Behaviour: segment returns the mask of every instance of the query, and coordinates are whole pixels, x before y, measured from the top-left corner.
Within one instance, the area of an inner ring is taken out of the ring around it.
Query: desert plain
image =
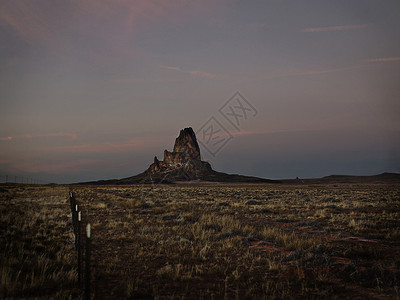
[[[0,210],[1,278],[0,299],[76,299],[82,295],[82,286],[78,284],[77,261],[68,192],[73,192],[82,214],[83,229],[89,222],[92,228],[91,299],[337,299],[398,299],[400,295],[400,185],[395,182],[332,182],[318,183],[293,181],[279,184],[210,183],[196,182],[161,185],[38,185],[4,184],[0,185]]]

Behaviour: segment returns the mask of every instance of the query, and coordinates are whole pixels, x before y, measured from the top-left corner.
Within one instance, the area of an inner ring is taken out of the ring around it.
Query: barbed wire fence
[[[7,174],[0,174],[0,183],[6,183],[25,184],[45,184],[49,183],[45,181],[37,178],[34,178],[30,176],[23,176]]]

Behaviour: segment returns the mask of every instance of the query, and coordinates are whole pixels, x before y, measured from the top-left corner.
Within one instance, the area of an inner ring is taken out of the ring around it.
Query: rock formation
[[[298,179],[291,179],[279,181],[249,176],[245,176],[236,174],[228,174],[216,171],[212,169],[210,164],[201,160],[200,149],[193,129],[189,127],[181,130],[179,135],[175,141],[174,147],[172,152],[164,150],[164,160],[160,161],[157,157],[154,157],[154,161],[147,170],[137,175],[122,179],[102,180],[91,182],[83,182],[79,184],[88,184],[105,185],[110,184],[114,185],[121,184],[141,184],[158,183],[167,184],[182,181],[193,181],[193,180],[214,182],[245,183],[277,183],[300,184]],[[359,176],[333,175],[318,179],[309,179],[301,180],[301,183],[313,184],[352,183],[367,182],[382,183],[387,182],[396,183],[400,182],[400,174],[392,173],[381,173],[383,174],[372,176]]]
[[[219,182],[249,182],[253,183],[270,182],[277,182],[275,181],[261,178],[231,174],[214,171],[209,163],[201,160],[200,148],[198,144],[196,136],[192,128],[190,127],[181,130],[179,135],[176,139],[172,152],[164,149],[164,160],[160,161],[157,157],[154,157],[154,161],[146,171],[134,176],[117,180],[105,180],[94,182],[90,182],[90,184],[133,184],[156,183],[172,183],[180,181],[190,181],[195,180]]]
[[[173,151],[164,150],[164,160],[160,162],[156,156],[154,159],[154,163],[150,165],[149,169],[147,171],[150,176],[157,178],[161,175],[163,175],[164,180],[168,181],[171,179],[175,179],[172,181],[181,180],[191,180],[200,179],[213,170],[208,162],[201,161],[200,149],[193,129],[191,127],[181,130],[179,136],[176,138]]]

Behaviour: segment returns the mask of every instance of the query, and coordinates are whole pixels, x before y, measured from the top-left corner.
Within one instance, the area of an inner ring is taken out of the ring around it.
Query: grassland
[[[280,299],[321,298],[398,299],[400,295],[400,189],[399,185],[368,184],[303,185],[182,184],[178,185],[91,186],[70,186],[82,209],[84,223],[91,222],[93,231],[93,296],[97,299]],[[28,296],[65,298],[78,294],[73,284],[76,279],[69,207],[67,201],[68,187],[31,187],[3,186],[1,196],[1,238],[7,247],[2,247],[2,288],[0,293],[4,297]],[[31,266],[43,264],[41,256],[46,256],[48,268],[30,271]]]
[[[0,190],[0,277],[1,281],[0,294],[0,299],[36,298],[41,299],[71,299],[80,292],[76,288],[77,277],[76,266],[76,255],[74,251],[74,237],[72,230],[67,199],[68,187],[50,187],[15,185],[1,185]]]

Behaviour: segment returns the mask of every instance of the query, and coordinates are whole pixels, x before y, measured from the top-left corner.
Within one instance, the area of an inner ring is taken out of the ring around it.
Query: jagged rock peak
[[[200,151],[196,136],[192,128],[188,127],[181,130],[179,136],[176,138],[173,151],[174,152],[183,154],[181,155],[187,159],[196,160],[201,160]]]
[[[166,149],[164,152],[164,160],[159,160],[155,155],[154,161],[147,170],[137,175],[119,180],[98,181],[96,184],[108,184],[157,183],[172,183],[182,181],[200,180],[218,182],[252,182],[256,183],[265,182],[274,182],[270,180],[255,177],[243,176],[234,174],[230,174],[214,171],[209,163],[201,160],[200,151],[196,136],[192,128],[189,127],[181,130],[179,135],[176,139],[172,153]]]
[[[181,130],[179,136],[176,138],[173,151],[164,150],[164,160],[160,161],[157,157],[154,157],[154,163],[150,165],[149,169],[146,171],[154,176],[166,176],[173,181],[180,180],[190,180],[202,177],[212,171],[211,165],[207,162],[201,161],[200,150],[193,128],[189,127]]]

